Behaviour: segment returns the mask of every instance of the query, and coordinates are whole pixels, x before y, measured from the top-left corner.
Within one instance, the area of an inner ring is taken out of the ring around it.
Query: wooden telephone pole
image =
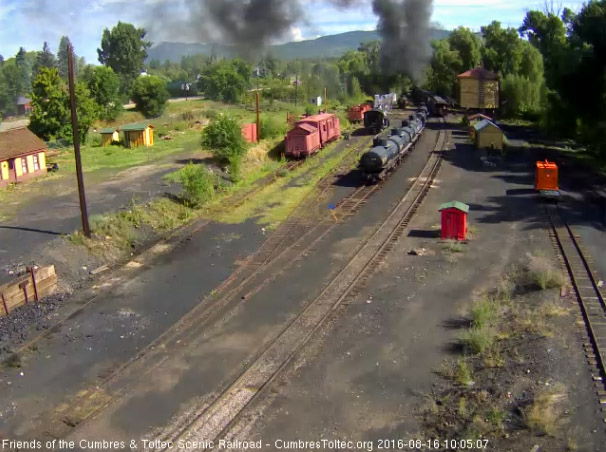
[[[81,158],[80,149],[80,139],[79,135],[76,102],[74,76],[73,47],[70,43],[68,47],[68,77],[70,101],[71,116],[73,135],[75,157],[78,188],[81,214],[83,232],[87,239],[91,237],[87,208]]]

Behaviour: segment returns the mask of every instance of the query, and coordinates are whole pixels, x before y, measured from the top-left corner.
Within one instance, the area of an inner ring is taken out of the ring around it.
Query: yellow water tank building
[[[477,67],[473,69],[463,73],[458,76],[459,86],[459,104],[461,108],[470,109],[482,109],[493,110],[499,107],[499,76],[481,67]]]

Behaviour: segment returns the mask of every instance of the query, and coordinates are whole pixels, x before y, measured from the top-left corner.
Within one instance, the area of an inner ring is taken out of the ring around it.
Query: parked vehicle
[[[385,111],[378,109],[372,109],[364,113],[364,126],[369,133],[373,134],[377,134],[386,128],[390,126],[390,122]]]

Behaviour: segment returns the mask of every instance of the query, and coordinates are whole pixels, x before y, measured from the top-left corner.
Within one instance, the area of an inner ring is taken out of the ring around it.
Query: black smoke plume
[[[431,37],[430,21],[432,13],[432,1],[424,0],[373,0],[373,11],[379,18],[378,29],[383,39],[381,50],[381,64],[383,72],[390,74],[401,72],[407,74],[417,82],[422,76],[424,68],[431,58],[432,52],[430,41]]]

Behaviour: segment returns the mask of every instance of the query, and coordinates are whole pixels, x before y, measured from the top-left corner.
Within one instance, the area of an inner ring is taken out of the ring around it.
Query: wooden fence
[[[37,302],[41,300],[52,293],[57,283],[57,277],[55,271],[55,267],[53,265],[36,269],[32,267],[28,268],[28,273],[18,278],[14,281],[0,286],[0,316],[6,316],[16,308],[30,302]]]

